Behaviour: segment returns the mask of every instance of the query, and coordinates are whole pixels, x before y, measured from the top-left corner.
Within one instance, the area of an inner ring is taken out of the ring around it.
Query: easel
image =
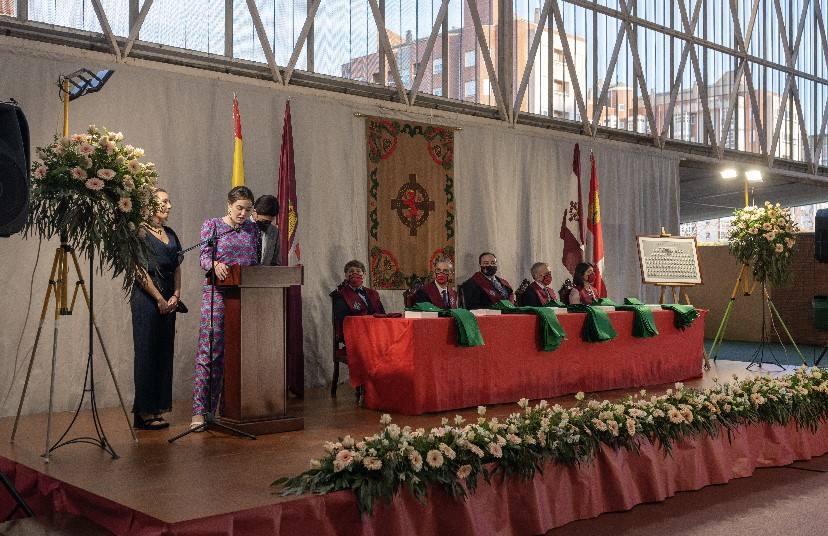
[[[680,303],[680,298],[683,297],[686,305],[692,305],[688,294],[687,293],[686,289],[696,285],[684,284],[668,284],[656,283],[655,286],[659,287],[659,304],[664,304],[665,291],[669,290],[673,298],[671,303]]]
[[[98,446],[114,459],[119,457],[106,437],[98,413],[94,385],[93,346],[94,342],[93,329],[97,335],[125,417],[133,439],[137,442],[112,366],[93,312],[93,296],[94,258],[89,255],[90,283],[88,290],[82,275],[74,248],[68,244],[68,237],[61,235],[59,247],[56,249],[30,360],[13,427],[10,442],[14,442],[24,401],[26,396],[36,353],[52,294],[54,294],[54,322],[47,429],[45,447],[42,456],[48,464],[50,452],[67,444],[80,443],[88,443]],[[72,420],[58,440],[52,445],[51,438],[54,388],[57,358],[60,317],[72,315],[80,288],[88,311],[88,352],[83,393]],[[87,393],[89,392],[94,427],[97,437],[81,437],[64,440],[78,417]],[[69,80],[62,76],[63,106],[64,112],[63,135],[68,137],[69,127]],[[69,267],[70,258],[77,277],[71,301],[68,297]]]

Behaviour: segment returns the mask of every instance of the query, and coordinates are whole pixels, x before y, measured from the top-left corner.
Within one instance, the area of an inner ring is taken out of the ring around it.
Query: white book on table
[[[476,316],[484,316],[501,315],[501,310],[484,309],[474,309],[469,311]]]
[[[430,311],[404,311],[404,318],[427,318],[431,319],[438,318],[439,313],[435,311],[434,312]]]

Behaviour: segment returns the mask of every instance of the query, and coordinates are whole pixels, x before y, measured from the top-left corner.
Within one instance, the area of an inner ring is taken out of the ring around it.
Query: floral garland
[[[792,251],[796,241],[797,226],[792,217],[789,209],[766,201],[762,207],[750,206],[734,211],[735,218],[731,225],[728,237],[729,248],[731,252],[741,263],[752,266],[754,279],[761,283],[769,283],[776,286],[781,285],[787,280],[793,258]]]
[[[154,194],[157,178],[154,164],[141,162],[144,150],[124,143],[124,134],[97,128],[93,124],[84,134],[75,134],[70,137],[54,137],[53,144],[37,149],[39,160],[33,163],[31,207],[26,233],[32,232],[46,239],[59,235],[75,248],[87,254],[98,253],[99,268],[110,267],[115,277],[124,274],[123,288],[128,291],[146,262],[147,251],[143,236],[143,226],[152,224],[152,216],[160,208]]]
[[[397,426],[386,413],[380,421],[384,428],[378,433],[358,441],[349,435],[324,444],[325,456],[310,461],[311,469],[297,476],[277,479],[272,485],[282,487],[282,494],[325,493],[349,489],[355,491],[359,512],[370,513],[378,498],[390,502],[403,486],[424,504],[430,486],[441,486],[451,497],[464,498],[474,492],[481,478],[487,482],[496,473],[530,479],[549,462],[571,465],[590,462],[604,444],[637,452],[641,442],[650,441],[669,453],[675,443],[685,438],[703,435],[714,437],[723,429],[730,430],[742,424],[761,423],[785,425],[792,421],[814,432],[828,416],[828,374],[802,367],[793,374],[778,378],[761,376],[721,383],[715,378],[713,387],[703,390],[688,389],[679,383],[661,395],[648,397],[645,390],[617,402],[592,400],[585,401],[583,392],[576,394],[578,404],[571,409],[541,401],[532,407],[526,399],[517,402],[521,410],[501,420],[495,417],[486,419],[486,407],[479,406],[477,422],[467,422],[458,414],[451,423],[443,417],[441,426],[428,430]]]

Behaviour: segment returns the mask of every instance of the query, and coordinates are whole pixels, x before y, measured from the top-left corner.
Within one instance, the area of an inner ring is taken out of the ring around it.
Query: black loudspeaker
[[[817,211],[815,219],[815,257],[818,262],[828,262],[828,209],[821,209]]]
[[[0,236],[7,237],[20,231],[24,226],[28,213],[29,185],[29,172],[31,165],[28,124],[23,112],[15,102],[0,102]]]

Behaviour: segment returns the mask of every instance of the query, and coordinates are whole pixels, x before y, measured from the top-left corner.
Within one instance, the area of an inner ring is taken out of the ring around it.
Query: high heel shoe
[[[160,418],[150,417],[146,419],[142,418],[139,414],[134,414],[133,426],[135,429],[150,430],[157,430],[169,427],[169,423]]]

